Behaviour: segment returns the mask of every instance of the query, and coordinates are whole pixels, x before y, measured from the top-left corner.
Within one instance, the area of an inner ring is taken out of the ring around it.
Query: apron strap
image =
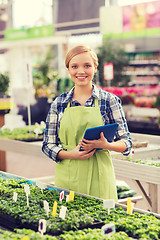
[[[95,107],[99,107],[98,102],[98,98],[95,98]]]
[[[68,109],[71,105],[71,101],[69,101],[67,105],[67,107]]]

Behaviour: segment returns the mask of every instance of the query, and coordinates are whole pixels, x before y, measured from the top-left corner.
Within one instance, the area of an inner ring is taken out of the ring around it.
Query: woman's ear
[[[95,69],[94,73],[98,72],[97,71],[97,67],[95,67]]]

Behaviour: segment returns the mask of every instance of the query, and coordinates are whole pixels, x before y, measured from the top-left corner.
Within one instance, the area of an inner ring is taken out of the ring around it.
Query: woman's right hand
[[[76,159],[83,160],[89,158],[95,153],[96,149],[94,149],[91,151],[90,152],[86,151],[79,151],[80,145],[76,146],[73,150],[68,151],[64,150],[60,150],[57,156],[59,160],[60,158],[61,160],[65,159]]]
[[[77,147],[72,150],[68,152],[70,155],[71,156],[70,159],[78,159],[83,160],[89,158],[95,153],[96,149],[94,149],[90,152],[86,151],[79,151],[80,146],[78,145]]]

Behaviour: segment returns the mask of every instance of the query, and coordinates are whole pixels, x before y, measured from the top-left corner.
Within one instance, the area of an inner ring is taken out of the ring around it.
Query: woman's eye
[[[91,66],[88,64],[86,64],[85,67],[88,68]]]
[[[75,65],[73,65],[72,68],[77,68],[77,66]]]

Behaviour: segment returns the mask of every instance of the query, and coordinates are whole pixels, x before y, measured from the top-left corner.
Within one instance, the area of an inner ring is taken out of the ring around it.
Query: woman
[[[63,93],[54,100],[52,104],[46,120],[46,127],[42,149],[45,154],[56,162],[55,175],[55,186],[94,196],[106,199],[113,199],[117,202],[117,195],[114,171],[110,155],[110,151],[122,152],[124,155],[128,155],[130,152],[132,144],[125,118],[119,98],[114,95],[96,87],[92,82],[94,75],[97,70],[98,62],[97,56],[93,50],[88,47],[83,45],[79,45],[71,49],[66,56],[65,65],[75,86],[68,92]],[[84,133],[87,128],[115,123],[116,121],[119,125],[114,143],[109,143],[102,133],[100,139],[82,142]],[[79,151],[80,145],[84,151]],[[101,148],[103,150],[94,150],[97,148]]]

